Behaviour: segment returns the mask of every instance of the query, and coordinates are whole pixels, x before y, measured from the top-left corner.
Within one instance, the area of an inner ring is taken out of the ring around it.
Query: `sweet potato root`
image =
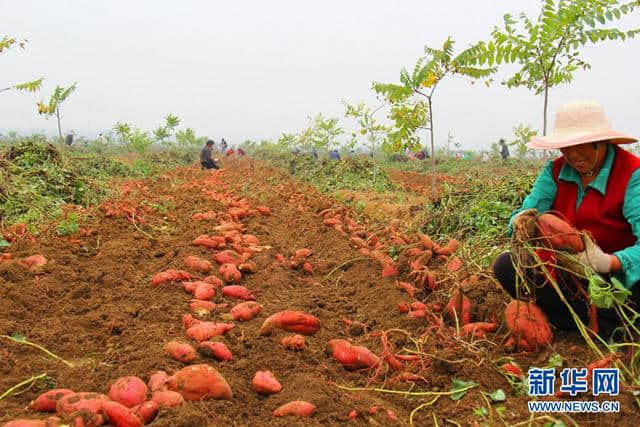
[[[284,337],[280,340],[280,344],[284,346],[287,349],[297,351],[305,349],[305,338],[303,335],[295,334],[293,335]]]
[[[268,335],[276,328],[282,329],[288,332],[293,332],[305,335],[313,335],[320,329],[320,322],[315,316],[299,311],[282,311],[274,314],[265,320],[260,330],[260,335]]]
[[[457,288],[452,294],[448,303],[446,307],[445,306],[445,311],[453,321],[457,317],[459,323],[463,326],[471,322],[471,307],[472,307],[470,299],[464,295]]]
[[[35,268],[42,267],[47,264],[48,261],[43,255],[39,254],[35,254],[37,255],[32,255],[21,260],[19,262],[25,266],[29,268]]]
[[[312,255],[313,253],[314,252],[310,249],[306,248],[302,248],[295,251],[295,257],[298,258],[306,258]]]
[[[546,213],[537,217],[537,222],[541,235],[551,247],[558,250],[569,251],[575,253],[583,251],[585,247],[580,233],[576,230],[568,223],[562,219],[552,214]]]
[[[79,393],[67,394],[58,400],[56,406],[56,413],[60,416],[67,416],[71,415],[75,412],[84,411],[94,414],[101,414],[103,403],[110,400],[106,395],[99,393],[93,393],[81,392]]]
[[[274,394],[280,392],[282,387],[274,375],[271,371],[257,371],[252,380],[253,387],[255,391],[261,394]]]
[[[273,415],[277,417],[288,416],[292,415],[293,416],[308,417],[313,416],[316,410],[316,406],[310,403],[303,401],[291,401],[281,406],[274,411]]]
[[[217,263],[221,265],[226,264],[231,264],[238,265],[244,262],[243,257],[235,251],[231,250],[223,250],[214,255],[214,259]]]
[[[197,299],[192,299],[190,303],[190,307],[197,315],[202,316],[209,316],[212,312],[216,310],[217,305],[210,301],[201,300]]]
[[[231,282],[236,283],[240,281],[242,276],[241,272],[240,272],[235,264],[222,264],[218,272],[222,275],[223,280],[226,282]]]
[[[367,348],[363,346],[355,346],[346,340],[342,339],[332,339],[328,344],[334,358],[340,362],[347,370],[353,370],[377,367],[380,363],[380,358],[373,353]]]
[[[271,210],[269,207],[263,206],[259,206],[256,208],[261,215],[266,216],[271,215]]]
[[[56,417],[50,417],[44,420],[36,419],[19,419],[10,421],[2,425],[2,427],[57,427],[62,425],[60,418]]]
[[[463,326],[462,331],[462,335],[472,335],[477,338],[484,338],[488,332],[494,332],[497,328],[497,323],[493,322],[471,322],[473,323],[468,323]]]
[[[29,407],[30,409],[41,412],[56,412],[56,407],[57,401],[66,395],[74,393],[74,391],[69,389],[55,389],[47,391],[41,394],[34,400],[30,402]]]
[[[190,366],[182,369],[171,376],[168,382],[168,386],[170,390],[179,392],[187,400],[197,400],[209,398],[230,400],[232,397],[232,392],[228,383],[217,370],[210,366],[205,364],[199,364]]]
[[[182,281],[191,279],[192,275],[186,271],[173,269],[170,269],[163,272],[157,273],[152,279],[152,286],[158,286],[164,283],[174,281]]]
[[[168,390],[166,384],[170,376],[164,371],[156,371],[150,375],[148,383],[148,389],[152,392]]]
[[[176,341],[171,341],[167,343],[165,348],[168,355],[175,360],[179,361],[183,363],[189,363],[197,358],[197,354],[194,348],[189,344]]]
[[[132,407],[141,404],[146,400],[147,388],[146,384],[139,378],[135,376],[126,376],[118,379],[111,385],[108,396],[112,400],[117,402],[127,407]]]
[[[208,261],[196,256],[189,256],[184,259],[184,263],[187,268],[201,273],[208,273],[213,269],[212,263]]]
[[[228,347],[224,343],[218,342],[206,341],[202,341],[198,346],[198,351],[205,356],[213,358],[219,361],[228,361],[232,360],[232,354]]]
[[[242,300],[249,301],[255,300],[254,296],[252,295],[250,290],[242,286],[236,285],[229,285],[231,286],[226,286],[222,288],[223,296]]]
[[[224,282],[219,278],[215,276],[211,275],[203,279],[204,282],[211,283],[214,287],[219,289],[223,287],[224,286]]]
[[[136,413],[129,408],[115,401],[108,401],[103,404],[103,412],[109,420],[111,424],[117,427],[142,427],[143,425],[142,419],[137,416]]]
[[[185,330],[189,330],[188,329],[201,323],[202,321],[193,317],[192,315],[188,314],[184,315],[183,314],[182,322],[183,320],[183,326]]]
[[[133,408],[133,412],[141,419],[144,424],[148,424],[156,417],[159,407],[158,403],[151,400],[152,401],[147,401]]]
[[[158,391],[153,393],[152,397],[152,401],[156,402],[160,406],[175,407],[179,406],[183,404],[185,400],[182,395],[176,391],[166,390],[164,391]]]
[[[200,300],[210,300],[215,297],[216,293],[215,288],[212,284],[206,282],[200,281],[194,291],[194,295],[195,299]]]
[[[226,243],[224,238],[221,236],[213,236],[211,237],[207,235],[199,235],[192,243],[192,245],[204,247],[211,249],[217,249],[225,246]]]
[[[222,335],[235,327],[235,325],[226,323],[202,322],[186,330],[186,334],[189,338],[193,339],[199,342],[206,341],[216,336]]]
[[[505,323],[510,332],[510,338],[505,344],[506,348],[514,346],[522,350],[531,351],[536,351],[541,348],[549,346],[553,339],[553,335],[546,316],[544,312],[533,303],[527,303],[523,301],[513,300],[507,306],[505,310]]]
[[[231,309],[229,313],[222,316],[223,319],[225,320],[248,321],[254,318],[262,309],[262,305],[254,301],[247,301],[236,305]]]

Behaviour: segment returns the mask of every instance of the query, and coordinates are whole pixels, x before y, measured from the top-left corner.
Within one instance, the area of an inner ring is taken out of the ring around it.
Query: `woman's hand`
[[[587,235],[584,239],[585,246],[585,250],[577,254],[576,257],[580,262],[591,267],[595,271],[599,273],[609,273],[620,269],[620,262],[616,256],[605,253],[592,239],[592,238]]]

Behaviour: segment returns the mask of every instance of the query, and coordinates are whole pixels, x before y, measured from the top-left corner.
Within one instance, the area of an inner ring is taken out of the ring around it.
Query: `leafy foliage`
[[[537,135],[539,133],[531,129],[530,125],[520,124],[512,129],[516,138],[508,144],[514,146],[516,150],[518,157],[524,158],[530,150],[526,144],[529,143],[532,137]]]
[[[39,90],[42,84],[44,78],[40,78],[34,80],[23,83],[18,84],[0,89],[0,92],[7,91],[13,89],[21,91],[31,92],[35,92]],[[0,54],[6,51],[11,49],[12,47],[17,46],[23,49],[25,48],[27,41],[26,39],[18,39],[14,37],[10,37],[5,35],[0,38]]]
[[[164,125],[160,126],[153,131],[153,134],[157,142],[163,144],[167,144],[169,139],[172,135],[175,130],[180,123],[180,119],[176,116],[169,113],[164,119],[165,121]]]

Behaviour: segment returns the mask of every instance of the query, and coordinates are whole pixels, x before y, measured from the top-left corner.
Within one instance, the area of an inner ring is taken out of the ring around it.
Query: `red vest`
[[[563,156],[553,161],[553,177],[557,185],[557,193],[551,209],[562,214],[566,220],[578,229],[590,231],[597,244],[606,252],[611,253],[636,244],[636,238],[632,233],[631,227],[622,214],[627,186],[633,172],[640,168],[640,158],[627,151],[615,146],[615,155],[610,172],[606,188],[606,197],[593,188],[587,188],[581,203],[576,211],[576,204],[578,189],[577,183],[560,180],[559,176],[561,169],[565,162]]]

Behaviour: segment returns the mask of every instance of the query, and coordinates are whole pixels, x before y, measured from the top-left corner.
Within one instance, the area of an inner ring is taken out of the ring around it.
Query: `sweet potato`
[[[147,392],[147,386],[141,379],[135,376],[126,376],[118,379],[111,385],[108,396],[112,400],[117,402],[127,407],[132,407],[140,404],[145,401]]]
[[[243,227],[244,226],[240,223],[234,222],[224,222],[219,225],[214,227],[213,229],[218,232],[223,233],[231,231],[242,231]]]
[[[19,419],[10,421],[2,425],[2,427],[55,427],[62,426],[61,419],[57,417],[49,417],[43,420],[37,419]]]
[[[408,317],[414,318],[416,319],[420,318],[424,318],[426,315],[426,310],[413,310],[408,313]]]
[[[295,251],[295,257],[298,258],[306,258],[312,255],[313,253],[314,252],[310,249],[306,248],[302,248]]]
[[[248,261],[241,264],[236,268],[242,273],[256,273],[257,271],[257,265],[253,262]]]
[[[201,273],[208,273],[213,269],[212,263],[208,261],[196,256],[189,256],[184,259],[184,263],[187,268]]]
[[[568,223],[562,219],[550,213],[546,213],[538,216],[537,222],[541,235],[551,247],[558,250],[569,251],[575,253],[582,252],[585,248],[582,238],[579,232]]]
[[[209,316],[212,312],[216,310],[217,305],[210,301],[201,300],[197,299],[192,299],[190,303],[190,308],[199,316]]]
[[[211,275],[203,279],[204,282],[210,283],[216,288],[221,288],[224,286],[224,282],[219,278],[215,276]]]
[[[280,392],[282,387],[274,375],[271,371],[257,371],[252,380],[253,387],[255,391],[261,394],[274,394]]]
[[[260,313],[263,307],[259,303],[252,301],[236,304],[230,311],[229,314],[223,316],[223,319],[228,320],[244,321],[248,321],[252,319],[259,313]]]
[[[60,416],[68,416],[73,414],[74,412],[83,411],[89,412],[93,414],[100,414],[102,411],[102,407],[103,403],[110,400],[106,395],[100,393],[80,392],[79,393],[67,394],[58,400],[56,406],[56,413]]]
[[[238,265],[245,261],[242,256],[235,251],[231,250],[223,250],[214,255],[214,259],[217,263],[221,265],[226,264],[231,264]]]
[[[252,295],[250,290],[242,286],[236,285],[229,285],[231,286],[226,286],[222,288],[223,296],[248,301],[255,300],[254,296]]]
[[[459,291],[457,288],[452,294],[448,303],[445,309],[446,312],[453,321],[457,317],[459,324],[463,326],[471,322],[471,307],[472,307],[470,299]]]
[[[211,249],[217,249],[221,247],[224,247],[226,243],[224,238],[220,236],[209,237],[208,235],[202,235],[197,237],[197,238],[193,240],[192,245],[204,247]]]
[[[213,211],[206,211],[208,212],[200,213],[201,212],[192,214],[192,219],[197,220],[211,220],[216,219],[216,213]]]
[[[259,245],[259,241],[258,238],[254,235],[248,234],[244,234],[240,237],[242,238],[242,242],[248,245]]]
[[[36,411],[45,412],[55,412],[56,406],[58,400],[66,395],[74,393],[74,391],[69,389],[55,389],[47,391],[41,394],[34,400],[29,403],[29,408]]]
[[[316,406],[310,403],[303,401],[292,401],[285,404],[274,410],[273,415],[277,417],[287,416],[294,415],[292,416],[308,417],[313,416],[316,410]]]
[[[156,402],[160,406],[175,407],[179,406],[183,404],[185,400],[182,395],[176,391],[166,390],[164,391],[158,391],[153,393],[152,397],[152,401]]]
[[[352,370],[377,367],[380,363],[380,358],[373,353],[367,348],[363,346],[355,346],[346,340],[342,339],[334,339],[329,341],[328,345],[334,358],[340,362],[347,370]]]
[[[359,415],[359,414],[356,410],[352,410],[348,415],[348,419],[352,420],[357,418]]]
[[[214,358],[219,361],[228,361],[232,360],[232,354],[228,347],[224,343],[220,342],[204,341],[198,345],[198,351],[205,356]]]
[[[210,366],[205,364],[200,364],[187,367],[177,372],[169,379],[168,386],[170,390],[179,392],[187,400],[200,400],[205,398],[222,399],[230,400],[232,397],[232,392],[228,383],[217,370]]]
[[[426,250],[433,250],[434,246],[435,246],[433,242],[429,236],[424,234],[418,234],[419,239],[420,241],[420,245]]]
[[[206,341],[216,336],[222,335],[235,327],[236,326],[232,324],[222,323],[206,322],[202,322],[186,330],[186,334],[189,338],[193,339],[199,342]]]
[[[170,269],[163,272],[157,273],[152,279],[152,286],[158,286],[164,283],[174,281],[182,281],[191,279],[192,275],[186,271],[173,269]]]
[[[303,264],[303,271],[308,274],[313,274],[314,272],[313,266],[310,262],[306,261]]]
[[[271,210],[269,207],[263,206],[259,206],[256,208],[261,215],[266,216],[271,215]]]
[[[184,330],[188,330],[188,329],[201,323],[202,321],[193,317],[192,315],[188,314],[182,316]]]
[[[280,344],[282,345],[287,349],[296,351],[305,349],[305,338],[303,335],[295,334],[293,335],[284,337],[280,340]]]
[[[471,334],[477,338],[484,338],[488,332],[494,332],[497,328],[497,323],[493,322],[472,322],[464,325],[462,329],[462,334],[467,335]]]
[[[147,401],[133,408],[133,412],[141,419],[144,424],[148,424],[156,417],[159,407],[158,403],[151,400],[152,401]]]
[[[193,294],[199,283],[200,285],[201,281],[183,281],[182,284],[183,287],[186,292]]]
[[[179,361],[183,363],[189,363],[196,359],[197,355],[195,349],[189,344],[176,341],[171,341],[167,343],[165,348],[168,355],[175,360]]]
[[[195,289],[194,294],[195,299],[202,300],[210,300],[215,297],[216,293],[215,288],[212,284],[205,282],[199,282]]]
[[[219,272],[222,276],[225,282],[234,282],[236,283],[240,281],[242,276],[240,272],[235,264],[224,264],[220,266]]]
[[[75,427],[97,427],[101,426],[106,423],[104,414],[95,414],[90,412],[84,411],[80,411],[73,414],[69,424]],[[67,426],[65,424],[59,427]]]
[[[260,330],[260,335],[269,335],[274,329],[279,328],[289,332],[293,332],[305,335],[313,335],[320,329],[320,322],[315,316],[299,311],[282,311],[272,315],[265,320]]]
[[[36,268],[41,267],[47,264],[48,261],[43,255],[39,254],[35,254],[37,255],[32,255],[21,260],[19,262],[25,266],[29,268]]]
[[[154,392],[159,391],[163,391],[167,389],[166,383],[167,383],[169,376],[165,371],[156,371],[150,375],[148,383],[148,387],[149,391]]]
[[[521,369],[518,364],[512,363],[507,363],[502,365],[501,369],[506,373],[513,375],[517,377],[524,377],[524,375]]]
[[[410,297],[414,297],[417,290],[412,284],[407,282],[401,281],[396,281],[396,287],[403,289],[408,293]]]
[[[398,275],[398,271],[396,266],[395,263],[387,263],[383,265],[382,276],[386,278],[389,277],[394,277]]]
[[[434,252],[438,255],[444,255],[448,256],[451,255],[459,248],[460,244],[458,240],[454,239],[450,239],[446,246],[443,247],[437,246],[434,247]]]
[[[553,335],[546,316],[544,312],[533,303],[527,303],[523,301],[513,300],[507,306],[505,310],[505,323],[510,332],[510,338],[505,344],[506,348],[514,346],[522,350],[531,351],[535,351],[543,347],[549,346],[553,339]]]
[[[457,256],[453,256],[447,265],[447,269],[451,272],[455,272],[459,270],[463,267],[463,262]]]
[[[112,425],[116,427],[142,427],[144,422],[136,414],[136,413],[127,407],[115,401],[108,401],[103,404],[103,412],[109,420]]]

